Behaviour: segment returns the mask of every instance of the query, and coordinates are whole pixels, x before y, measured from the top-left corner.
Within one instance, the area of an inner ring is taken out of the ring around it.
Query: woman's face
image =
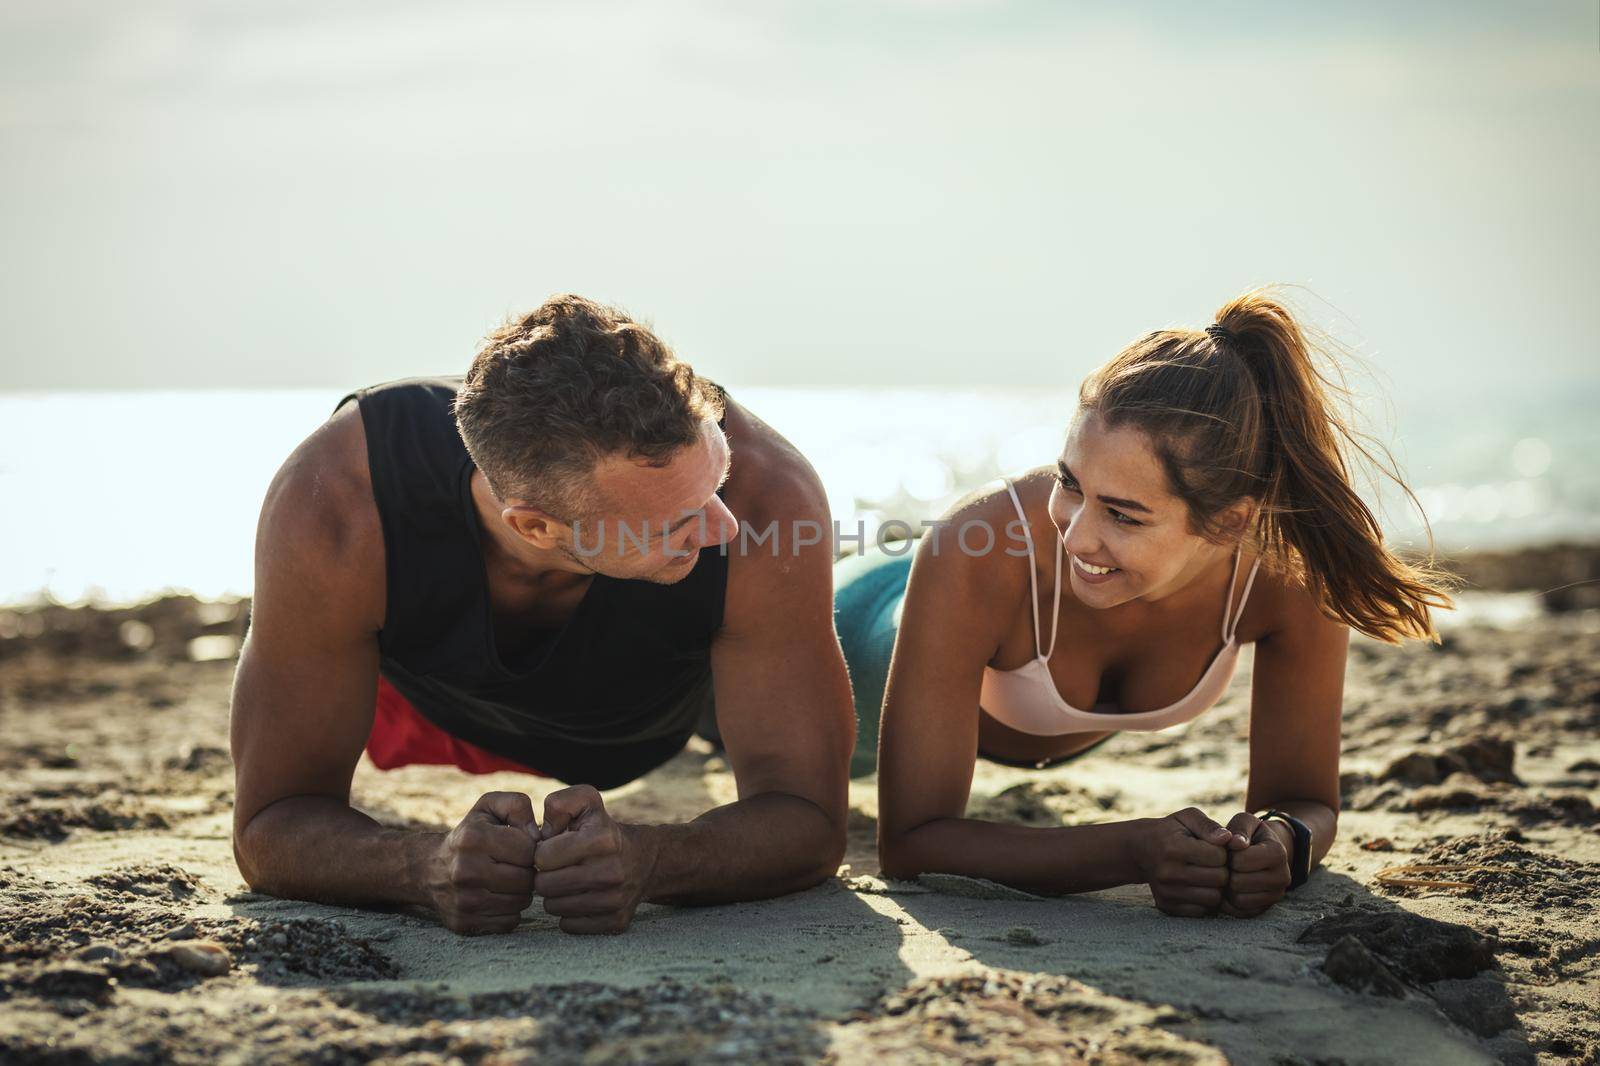
[[[1057,466],[1056,481],[1049,502],[1049,512],[1065,543],[1071,588],[1080,601],[1095,608],[1108,608],[1139,598],[1158,600],[1183,587],[1224,549],[1189,531],[1187,506],[1169,491],[1165,474],[1144,432],[1128,426],[1109,427],[1097,413],[1080,413],[1071,426]]]

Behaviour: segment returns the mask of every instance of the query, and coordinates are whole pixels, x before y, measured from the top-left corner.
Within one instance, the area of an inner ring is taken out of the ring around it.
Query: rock
[[[1378,781],[1392,781],[1414,786],[1437,785],[1456,773],[1465,774],[1479,781],[1521,784],[1513,770],[1515,747],[1511,739],[1495,736],[1482,736],[1437,752],[1413,751],[1393,761],[1378,776]]]
[[[164,938],[170,940],[177,941],[194,940],[197,934],[193,923],[186,922],[168,931]]]
[[[1379,779],[1386,781],[1395,780],[1414,785],[1429,785],[1438,783],[1441,779],[1437,757],[1424,752],[1411,752],[1390,763],[1379,775]]]
[[[1043,946],[1050,943],[1049,939],[1043,937],[1033,928],[1026,926],[1014,926],[1005,931],[998,939],[1011,945],[1032,947]]]
[[[71,960],[50,965],[41,970],[0,981],[0,1000],[18,993],[50,998],[82,999],[104,1004],[113,996],[117,983],[106,968]]]
[[[1485,938],[1467,926],[1432,919],[1401,910],[1383,912],[1364,909],[1345,909],[1315,921],[1297,938],[1300,943],[1336,943],[1351,936],[1386,962],[1401,977],[1414,984],[1423,985],[1449,978],[1469,978],[1484,970],[1498,968],[1492,946]]]
[[[1407,990],[1405,984],[1396,977],[1381,960],[1371,953],[1364,944],[1353,935],[1344,935],[1331,947],[1321,969],[1335,982],[1351,990],[1404,999]]]
[[[225,947],[213,941],[186,941],[173,947],[165,954],[175,963],[184,969],[207,977],[226,975],[231,969],[231,959]]]
[[[112,944],[101,942],[96,942],[88,945],[78,951],[74,957],[78,960],[84,962],[103,961],[113,963],[121,961],[124,954]]]

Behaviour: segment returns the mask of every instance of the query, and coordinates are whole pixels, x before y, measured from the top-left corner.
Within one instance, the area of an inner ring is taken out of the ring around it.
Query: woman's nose
[[[1092,528],[1093,524],[1087,508],[1080,508],[1072,515],[1063,537],[1066,550],[1073,555],[1081,557],[1093,557],[1098,551],[1100,545],[1098,533]]]

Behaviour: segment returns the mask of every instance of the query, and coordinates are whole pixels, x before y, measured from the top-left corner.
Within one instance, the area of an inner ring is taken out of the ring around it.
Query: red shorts
[[[388,770],[407,765],[450,765],[474,774],[509,771],[548,776],[450,735],[425,718],[396,690],[381,675],[378,680],[374,720],[365,751],[379,769]]]

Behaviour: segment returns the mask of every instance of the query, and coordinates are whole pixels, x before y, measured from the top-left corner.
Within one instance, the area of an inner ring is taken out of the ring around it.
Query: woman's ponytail
[[[1297,562],[1298,576],[1331,616],[1373,637],[1394,643],[1404,637],[1437,639],[1430,612],[1451,604],[1435,577],[1398,559],[1385,545],[1377,518],[1352,487],[1345,449],[1353,450],[1377,463],[1331,403],[1329,393],[1340,388],[1317,370],[1301,327],[1282,304],[1256,291],[1230,301],[1217,312],[1216,322],[1224,336],[1212,339],[1243,361],[1256,383],[1260,394],[1266,481],[1257,533],[1261,548],[1271,557]]]
[[[1329,397],[1343,388],[1319,372],[1303,332],[1283,303],[1258,290],[1226,303],[1205,331],[1162,331],[1143,338],[1092,375],[1080,392],[1081,402],[1116,423],[1132,423],[1148,431],[1178,495],[1186,500],[1195,525],[1204,535],[1218,534],[1216,515],[1245,496],[1259,502],[1254,534],[1259,551],[1307,588],[1327,615],[1377,639],[1396,643],[1405,638],[1437,639],[1430,610],[1452,606],[1444,584],[1433,572],[1403,562],[1384,545],[1378,520],[1352,487],[1346,453],[1352,450],[1392,477],[1415,500],[1393,466],[1377,460],[1335,408]]]

